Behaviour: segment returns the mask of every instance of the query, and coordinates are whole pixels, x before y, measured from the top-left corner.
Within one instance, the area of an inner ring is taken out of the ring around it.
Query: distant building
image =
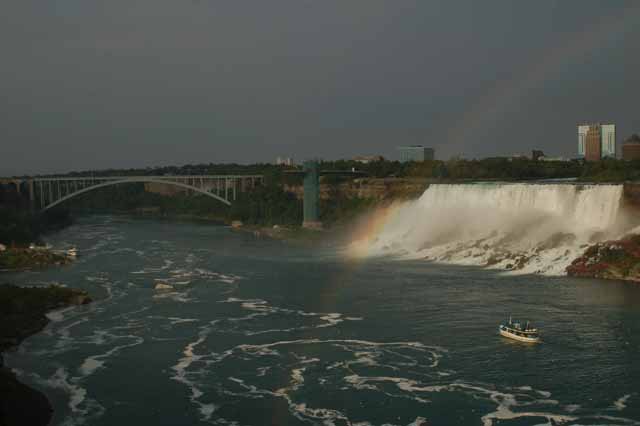
[[[381,156],[377,155],[378,156],[361,156],[355,157],[354,156],[353,161],[363,164],[367,164],[379,161],[383,161],[385,159]]]
[[[397,148],[400,152],[400,162],[408,162],[413,161],[418,162],[427,161],[431,161],[435,159],[434,149],[425,147],[420,145],[415,145],[411,146],[401,146]]]
[[[640,136],[634,134],[625,141],[622,146],[622,157],[624,161],[636,160],[640,159]]]
[[[294,165],[293,159],[290,157],[277,157],[276,161],[276,165],[286,166],[290,166]]]
[[[578,156],[588,161],[598,161],[603,158],[616,158],[616,133],[614,124],[601,124],[586,124],[578,126]]]

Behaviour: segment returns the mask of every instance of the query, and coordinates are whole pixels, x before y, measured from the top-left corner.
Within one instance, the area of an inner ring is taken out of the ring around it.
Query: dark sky
[[[208,162],[273,162],[277,156],[333,158],[378,154],[395,159],[398,144],[420,144],[436,147],[436,158],[447,159],[453,155],[476,157],[527,152],[536,147],[552,155],[573,155],[576,148],[576,123],[588,121],[616,122],[619,140],[640,129],[640,1],[611,0],[485,0],[3,0],[0,23],[0,175],[45,173],[97,168],[116,168]]]

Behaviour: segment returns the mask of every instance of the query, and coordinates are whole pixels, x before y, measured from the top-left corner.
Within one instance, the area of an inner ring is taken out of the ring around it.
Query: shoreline
[[[61,266],[70,264],[73,260],[70,256],[53,251],[48,248],[42,248],[38,247],[34,248],[14,247],[0,251],[0,272],[22,272],[37,269],[42,269],[53,266]]]
[[[42,331],[50,322],[46,314],[54,310],[72,306],[79,306],[91,303],[91,299],[86,291],[57,286],[41,287],[20,287],[4,283],[0,287],[0,395],[4,395],[0,400],[0,426],[48,426],[53,413],[53,408],[45,394],[22,383],[10,367],[5,365],[3,354],[9,351],[14,351],[26,339]]]

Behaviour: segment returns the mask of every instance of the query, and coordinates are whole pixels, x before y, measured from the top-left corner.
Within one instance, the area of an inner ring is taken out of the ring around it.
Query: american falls
[[[386,210],[369,230],[352,243],[350,251],[358,256],[390,256],[464,265],[476,265],[522,273],[535,273],[553,275],[564,275],[565,268],[591,244],[624,235],[625,222],[621,208],[623,192],[623,185],[535,184],[513,183],[476,183],[472,184],[432,184],[419,199],[394,206]]]

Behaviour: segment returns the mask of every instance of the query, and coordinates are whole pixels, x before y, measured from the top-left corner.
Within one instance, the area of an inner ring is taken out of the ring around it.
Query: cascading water
[[[563,274],[567,265],[582,253],[589,244],[615,237],[619,230],[616,226],[623,189],[621,185],[528,184],[482,183],[483,184],[431,185],[418,200],[404,204],[389,211],[377,228],[364,239],[354,243],[354,249],[362,256],[394,255],[412,258],[422,258],[438,262],[486,266],[528,273]]]

